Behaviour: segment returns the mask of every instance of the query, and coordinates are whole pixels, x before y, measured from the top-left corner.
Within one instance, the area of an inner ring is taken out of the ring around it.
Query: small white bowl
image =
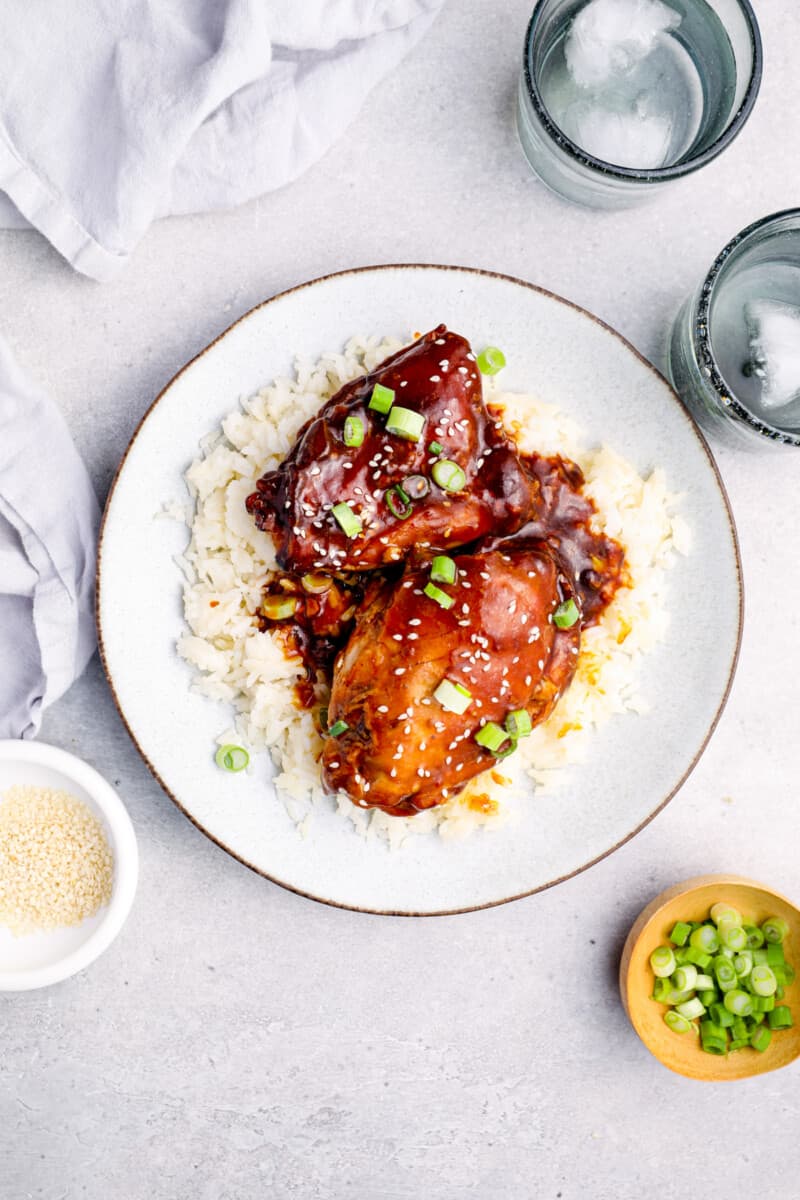
[[[67,978],[89,965],[109,946],[122,927],[131,909],[138,881],[138,850],[134,830],[126,809],[114,789],[88,764],[61,749],[34,741],[0,740],[0,795],[17,783],[66,791],[86,804],[101,822],[113,856],[113,879],[111,901],[94,915],[77,926],[16,936],[7,928],[0,927],[0,992],[24,991],[51,985]]]

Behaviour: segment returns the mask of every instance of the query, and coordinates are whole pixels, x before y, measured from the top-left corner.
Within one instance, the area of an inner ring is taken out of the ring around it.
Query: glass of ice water
[[[698,289],[684,304],[673,327],[668,358],[669,373],[676,390],[704,428],[727,443],[743,447],[800,446],[800,209],[792,209],[768,216],[745,229],[722,250]]]
[[[620,208],[638,202],[666,183],[691,173],[721,153],[739,133],[754,105],[762,74],[762,47],[757,22],[748,0],[537,0],[526,35],[517,109],[518,134],[531,167],[550,188],[568,199],[595,207]]]

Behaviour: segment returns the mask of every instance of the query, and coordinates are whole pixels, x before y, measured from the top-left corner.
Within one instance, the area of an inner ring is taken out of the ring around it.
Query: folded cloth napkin
[[[0,57],[0,225],[20,227],[20,215],[42,232],[76,269],[98,280],[110,279],[120,269],[154,217],[236,205],[293,180],[327,150],[354,117],[368,92],[423,34],[445,0],[79,0],[66,6],[5,0]]]
[[[31,737],[38,731],[43,708],[62,695],[84,668],[94,648],[93,597],[95,553],[100,511],[86,470],[59,410],[48,396],[29,381],[16,364],[7,345],[0,338],[0,737]]]

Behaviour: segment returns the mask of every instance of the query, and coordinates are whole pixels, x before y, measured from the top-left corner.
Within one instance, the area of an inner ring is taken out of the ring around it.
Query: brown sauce
[[[580,598],[584,627],[596,624],[620,587],[630,584],[622,545],[591,527],[597,508],[583,493],[584,477],[576,463],[558,456],[519,455],[526,469],[539,485],[538,513],[510,538],[548,542],[576,582],[576,590]],[[271,582],[264,598],[292,596],[298,605],[293,616],[276,622],[260,611],[257,619],[262,630],[279,628],[285,631],[287,649],[301,658],[307,674],[296,686],[298,705],[312,710],[319,702],[317,683],[330,684],[335,657],[349,638],[358,606],[364,594],[364,583],[355,577],[344,580],[315,572],[313,577],[315,588],[328,584],[325,591],[308,592],[298,574],[284,573]],[[371,581],[397,574],[397,570],[368,573]]]

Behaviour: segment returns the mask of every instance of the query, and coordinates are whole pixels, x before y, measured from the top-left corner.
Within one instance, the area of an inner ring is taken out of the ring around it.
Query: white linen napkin
[[[51,399],[27,379],[15,362],[6,343],[0,337],[0,738],[35,736],[39,728],[43,709],[62,695],[87,664],[95,645],[93,614],[94,568],[99,508],[86,470],[59,410]]]
[[[428,28],[445,0],[75,0],[67,6],[6,0],[0,49],[0,193],[0,226],[20,227],[20,215],[42,232],[78,271],[102,281],[115,276],[154,217],[236,205],[293,180],[326,151],[355,116],[368,92]]]

